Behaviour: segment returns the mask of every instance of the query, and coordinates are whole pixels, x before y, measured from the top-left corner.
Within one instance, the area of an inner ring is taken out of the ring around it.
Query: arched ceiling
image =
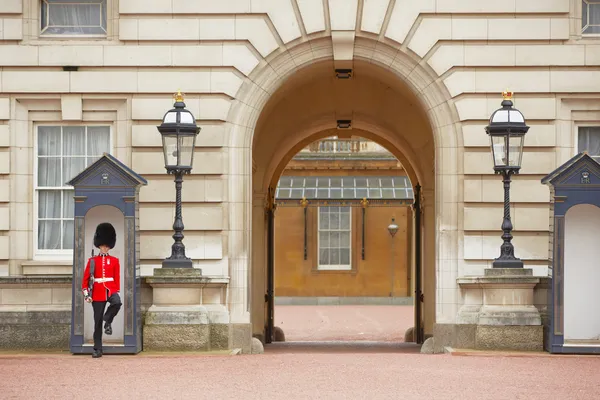
[[[427,116],[421,104],[405,82],[393,73],[378,66],[364,61],[354,61],[353,75],[351,79],[339,79],[335,77],[333,62],[325,61],[303,68],[289,78],[284,83],[271,97],[263,109],[256,125],[253,143],[253,158],[256,166],[255,183],[264,189],[278,180],[279,176],[293,155],[310,142],[331,135],[338,119],[352,119],[353,131],[337,131],[374,140],[385,147],[400,160],[414,184],[433,185],[434,161],[435,148],[433,134]]]

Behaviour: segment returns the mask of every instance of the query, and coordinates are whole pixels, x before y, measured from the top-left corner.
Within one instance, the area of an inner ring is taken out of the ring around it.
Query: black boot
[[[92,356],[92,358],[98,358],[102,357],[102,350],[98,350],[94,349]]]
[[[110,335],[112,335],[112,328],[110,323],[106,322],[104,326],[105,334]]]

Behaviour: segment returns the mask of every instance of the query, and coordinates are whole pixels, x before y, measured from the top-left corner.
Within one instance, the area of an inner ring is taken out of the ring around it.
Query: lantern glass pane
[[[187,112],[181,112],[180,117],[180,123],[185,124],[194,124],[194,119],[191,113]]]
[[[180,155],[179,166],[186,167],[192,167],[194,142],[195,140],[195,135],[191,136],[186,135],[186,136],[179,136],[180,150]]]
[[[509,139],[509,166],[514,167],[520,167],[522,158],[524,136],[511,136]]]
[[[492,115],[490,122],[491,123],[505,123],[509,121],[509,111],[507,110],[501,109],[497,111]]]
[[[163,123],[175,123],[177,122],[176,117],[177,119],[177,112],[173,111],[172,112],[168,112],[165,116],[163,120]]]
[[[508,139],[504,136],[491,136],[491,141],[494,164],[495,167],[503,167],[507,165],[507,148],[506,141]]]
[[[510,122],[521,123],[525,123],[523,115],[518,111],[516,110],[511,110],[510,113]]]
[[[177,139],[176,135],[163,135],[163,148],[165,160],[165,166],[169,166],[173,167],[177,166],[178,158]]]

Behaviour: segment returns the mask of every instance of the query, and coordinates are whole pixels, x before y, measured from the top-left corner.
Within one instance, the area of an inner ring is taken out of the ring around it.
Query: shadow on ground
[[[296,342],[278,342],[269,344],[265,346],[265,353],[281,353],[279,354],[290,353],[419,353],[421,345],[413,343],[403,343],[360,341],[328,341],[320,342],[298,341]]]

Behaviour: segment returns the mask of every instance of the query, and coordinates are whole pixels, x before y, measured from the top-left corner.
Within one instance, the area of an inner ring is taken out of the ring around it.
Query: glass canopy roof
[[[275,197],[280,200],[291,199],[360,199],[364,198],[371,199],[413,199],[413,191],[409,179],[405,176],[338,176],[334,177],[320,176],[282,176],[277,187]]]

